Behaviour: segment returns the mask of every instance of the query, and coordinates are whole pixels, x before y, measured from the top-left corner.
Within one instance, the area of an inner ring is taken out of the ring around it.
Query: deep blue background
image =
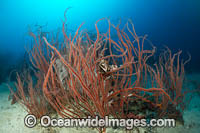
[[[67,7],[72,7],[68,14],[68,24],[70,28],[76,30],[77,26],[84,22],[85,22],[85,28],[94,29],[94,25],[95,21],[103,17],[109,17],[113,20],[117,20],[121,18],[125,20],[131,18],[136,28],[136,32],[140,35],[148,34],[148,38],[157,46],[161,46],[166,45],[175,51],[181,49],[184,51],[189,51],[192,56],[192,60],[190,63],[190,68],[194,71],[200,69],[200,0],[0,0],[0,59],[1,65],[8,66],[11,64],[15,64],[15,62],[24,51],[25,39],[28,29],[28,25],[33,26],[37,24],[43,25],[48,23],[47,30],[54,30],[61,26],[61,19],[63,19],[63,13]]]

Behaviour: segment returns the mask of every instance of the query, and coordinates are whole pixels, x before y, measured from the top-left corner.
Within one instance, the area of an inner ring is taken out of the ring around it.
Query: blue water
[[[66,8],[72,7],[67,15],[68,19],[68,26],[72,29],[76,30],[77,26],[84,22],[85,24],[85,28],[94,29],[94,22],[103,17],[109,17],[116,22],[120,18],[124,20],[131,18],[135,26],[137,33],[142,35],[147,34],[150,40],[157,46],[161,46],[166,45],[175,50],[181,49],[186,52],[187,51],[192,54],[192,59],[190,63],[191,68],[197,70],[200,66],[198,62],[200,58],[199,50],[200,46],[199,44],[200,40],[200,2],[199,0],[168,0],[166,1],[154,0],[86,0],[18,0],[0,0],[0,48],[1,64],[4,60],[4,56],[8,56],[9,62],[4,61],[5,65],[9,65],[14,63],[24,50],[25,41],[25,37],[27,33],[28,26],[41,25],[48,25],[47,30],[54,30],[61,26],[61,19],[63,19],[63,14]]]

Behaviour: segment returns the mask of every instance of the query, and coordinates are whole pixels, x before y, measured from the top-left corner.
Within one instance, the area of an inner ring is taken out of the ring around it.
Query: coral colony
[[[30,35],[34,41],[33,47],[28,51],[32,67],[25,69],[23,73],[17,74],[16,90],[12,89],[13,97],[13,102],[19,102],[24,106],[28,113],[33,114],[39,118],[44,115],[50,115],[57,114],[61,117],[66,118],[86,118],[89,116],[103,118],[108,115],[111,118],[143,118],[147,119],[156,118],[172,118],[182,121],[182,112],[186,104],[185,97],[187,90],[183,89],[184,75],[184,66],[190,59],[184,61],[180,59],[181,51],[173,54],[171,50],[167,48],[163,51],[157,59],[153,58],[157,49],[153,46],[147,50],[145,45],[147,41],[146,36],[138,36],[135,31],[133,23],[129,20],[124,26],[120,24],[116,25],[111,24],[109,20],[105,19],[98,20],[95,25],[96,31],[96,37],[91,37],[90,33],[81,30],[83,24],[79,27],[73,36],[67,34],[65,24],[66,20],[66,12],[62,27],[62,39],[56,36],[50,34],[34,33],[30,31]],[[100,32],[98,26],[101,20],[109,24],[106,32]],[[100,132],[106,132],[106,128],[96,128]],[[118,36],[113,39],[112,37],[113,33]]]

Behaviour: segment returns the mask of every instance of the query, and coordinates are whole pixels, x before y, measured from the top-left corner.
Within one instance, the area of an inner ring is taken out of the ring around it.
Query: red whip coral
[[[64,38],[60,49],[57,43],[51,42],[44,36],[41,38],[37,48],[32,48],[32,62],[35,67],[42,72],[43,76],[41,73],[35,72],[37,76],[40,80],[38,86],[42,88],[43,95],[48,103],[60,116],[70,118],[83,118],[88,116],[104,118],[106,116],[118,118],[148,118],[148,114],[141,113],[142,108],[151,109],[157,114],[153,117],[160,117],[169,114],[167,113],[173,105],[174,109],[184,102],[183,99],[185,93],[182,92],[182,86],[184,78],[184,66],[187,62],[179,64],[180,52],[173,55],[169,49],[161,56],[157,65],[152,66],[149,60],[155,54],[155,46],[150,49],[145,49],[144,44],[146,40],[146,36],[138,36],[136,33],[132,22],[129,20],[121,30],[120,25],[114,26],[108,20],[108,29],[106,33],[99,32],[98,23],[105,19],[101,19],[96,22],[95,26],[97,34],[95,39],[92,39],[87,32],[80,32],[82,25],[77,30],[73,38],[65,33],[65,20],[63,23],[63,27],[62,31]],[[25,103],[25,106],[29,107],[23,92],[20,96]],[[18,90],[23,90],[20,82],[18,82]],[[114,31],[117,35],[117,38],[113,39],[112,35]],[[101,132],[105,132],[106,128],[97,128]],[[138,107],[137,111],[131,108],[137,106]],[[174,63],[175,59],[177,61],[176,66]],[[32,34],[33,38],[37,37]],[[42,51],[41,49],[45,50],[46,52]]]

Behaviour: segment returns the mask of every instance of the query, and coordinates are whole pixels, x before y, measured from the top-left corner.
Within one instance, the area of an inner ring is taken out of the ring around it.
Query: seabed
[[[87,132],[93,133],[97,133],[98,131],[94,129],[90,128],[65,128],[67,127],[60,128],[56,128],[48,129],[43,127],[37,126],[33,128],[29,128],[24,125],[24,118],[27,114],[27,113],[19,103],[12,105],[11,106],[11,101],[8,100],[8,95],[9,97],[10,92],[7,86],[7,83],[4,83],[0,85],[0,89],[3,92],[0,92],[0,117],[1,115],[0,124],[0,132],[3,133],[9,133],[13,132],[20,133],[50,133],[48,132],[57,133],[89,133]],[[200,129],[200,96],[197,91],[197,93],[191,93],[193,96],[189,105],[184,111],[183,116],[184,121],[184,125],[178,123],[177,122],[176,127],[172,128],[167,127],[159,128],[155,128],[151,129],[151,132],[156,133],[199,133]],[[190,74],[186,75],[187,79],[195,81],[200,82],[200,73],[196,73],[194,74]],[[108,128],[106,132],[110,133],[126,132],[124,130],[120,129],[116,129]],[[198,89],[191,83],[187,86],[193,89]],[[148,130],[145,128],[139,128],[141,133],[142,133]],[[132,132],[136,132],[138,131],[134,131]],[[13,83],[8,83],[11,84]]]

